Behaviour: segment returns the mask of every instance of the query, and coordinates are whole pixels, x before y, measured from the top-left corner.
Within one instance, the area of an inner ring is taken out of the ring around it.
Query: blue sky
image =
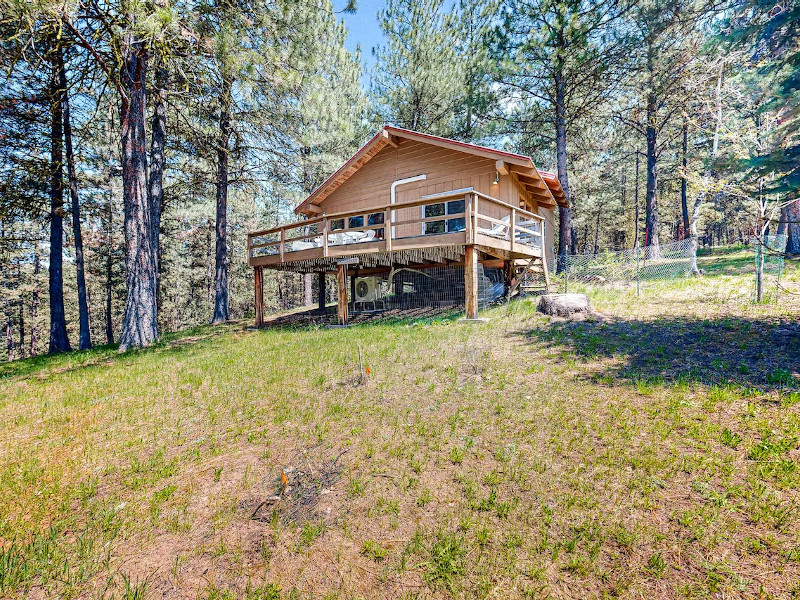
[[[354,51],[359,44],[362,49],[362,61],[366,67],[362,80],[366,86],[369,79],[368,72],[374,63],[372,48],[383,43],[383,35],[378,23],[378,13],[385,4],[385,0],[357,0],[357,11],[353,14],[338,13],[338,17],[343,20],[349,31],[346,45],[349,50]],[[339,12],[346,4],[346,0],[334,0],[334,9]]]

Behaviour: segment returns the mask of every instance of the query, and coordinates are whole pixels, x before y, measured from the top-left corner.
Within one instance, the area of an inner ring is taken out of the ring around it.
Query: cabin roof
[[[396,146],[398,139],[408,139],[496,160],[499,173],[514,173],[519,182],[535,196],[544,197],[545,195],[556,204],[567,207],[568,203],[556,174],[537,170],[530,157],[522,155],[409,130],[393,126],[386,125],[368,141],[349,159],[299,205],[294,212],[298,214],[311,214],[321,212],[318,206],[333,192],[387,145]]]

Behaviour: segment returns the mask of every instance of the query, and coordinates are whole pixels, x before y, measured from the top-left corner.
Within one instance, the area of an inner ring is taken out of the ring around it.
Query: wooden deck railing
[[[468,188],[424,196],[419,200],[323,215],[305,220],[248,234],[248,258],[279,255],[281,263],[290,258],[285,255],[301,250],[321,248],[323,257],[329,256],[330,248],[336,247],[338,256],[342,246],[350,246],[357,253],[359,244],[371,242],[380,244],[383,250],[392,251],[394,241],[417,237],[427,240],[439,235],[462,233],[465,244],[475,244],[486,237],[509,242],[512,253],[521,246],[542,248],[545,224],[543,217],[479,192]],[[418,217],[396,219],[399,213],[415,207],[421,208]],[[461,212],[447,213],[451,206],[463,201]],[[430,211],[434,215],[426,216],[428,207],[437,207]]]

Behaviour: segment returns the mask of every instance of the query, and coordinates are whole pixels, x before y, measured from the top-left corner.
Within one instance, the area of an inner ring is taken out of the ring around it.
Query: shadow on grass
[[[788,320],[772,321],[730,317],[708,320],[669,317],[651,321],[577,322],[553,322],[545,329],[535,329],[525,335],[552,348],[571,352],[588,361],[600,357],[615,357],[621,361],[619,365],[612,368],[608,375],[639,381],[692,381],[712,385],[735,385],[762,390],[784,388],[800,389],[800,323]]]
[[[111,365],[133,360],[143,355],[155,353],[165,356],[181,353],[203,345],[229,332],[241,329],[241,324],[233,322],[227,324],[202,326],[165,334],[159,342],[147,348],[119,353],[118,344],[97,346],[87,351],[77,351],[55,354],[47,354],[0,364],[0,379],[32,377],[45,377],[74,370],[103,365]]]
[[[392,309],[383,311],[351,313],[348,328],[352,329],[373,326],[424,324],[455,321],[463,317],[463,307],[446,306],[448,307],[427,307],[408,309]],[[262,330],[302,331],[321,328],[326,328],[337,324],[337,315],[335,307],[328,307],[324,315],[315,310],[280,315],[266,320]]]
[[[705,271],[706,275],[738,275],[751,274],[755,272],[754,258],[750,255],[743,256],[731,256],[717,257],[708,256],[703,260],[699,260],[698,266]]]

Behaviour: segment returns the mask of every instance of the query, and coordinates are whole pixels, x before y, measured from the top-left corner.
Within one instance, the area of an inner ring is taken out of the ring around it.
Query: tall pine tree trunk
[[[568,204],[570,197],[568,175],[567,138],[566,127],[566,100],[563,80],[559,74],[555,81],[556,85],[555,108],[557,174]],[[562,272],[564,268],[563,257],[567,252],[572,236],[571,208],[559,206],[559,233],[558,252],[559,258],[557,266],[557,272]]]
[[[168,74],[166,69],[161,63],[156,70],[155,85],[153,97],[152,137],[150,155],[149,192],[152,212],[152,243],[156,251],[157,307],[161,305],[161,251],[160,240],[161,218],[163,207],[163,194],[164,152],[166,133],[166,89],[168,82]]]
[[[90,331],[89,312],[85,276],[84,257],[81,226],[80,207],[73,149],[69,98],[63,56],[59,52],[59,77],[60,85],[63,91],[63,123],[67,170],[70,194],[73,230],[75,249],[75,261],[77,280],[77,289],[79,313],[79,350],[90,350],[92,346]]]
[[[63,218],[64,212],[63,189],[63,130],[62,99],[65,92],[60,83],[60,47],[53,47],[51,58],[52,68],[50,86],[51,122],[50,192],[50,247],[49,280],[50,316],[50,330],[49,353],[57,353],[71,350],[66,329],[63,292]]]
[[[653,124],[656,118],[656,98],[651,94],[648,95],[646,136],[647,148],[646,154],[647,162],[645,207],[645,246],[652,246],[651,256],[655,257],[659,256],[657,189],[657,132]]]
[[[690,226],[687,198],[687,172],[688,162],[687,158],[688,146],[688,121],[686,115],[684,115],[682,125],[682,163],[681,186],[681,203],[683,223],[683,233],[682,238],[685,238],[688,234]]]
[[[113,138],[112,133],[114,109],[113,105],[109,104],[108,111],[108,118],[106,128],[106,138],[108,154],[107,159],[107,174],[108,198],[106,208],[106,218],[105,223],[107,252],[106,256],[105,307],[105,322],[106,344],[114,344],[114,330],[112,318],[113,264],[114,256],[113,245],[114,241],[113,228],[113,210],[114,196],[113,173]]]
[[[785,210],[787,242],[786,251],[789,254],[800,254],[800,198],[787,205]]]
[[[126,280],[127,292],[120,346],[120,350],[151,345],[158,337],[156,297],[157,277],[156,251],[152,242],[152,209],[147,188],[147,160],[145,126],[146,112],[146,99],[145,88],[147,69],[147,51],[143,43],[135,38],[131,31],[122,38],[122,87],[124,91],[121,112],[123,199],[125,212],[124,224],[126,245]]]
[[[711,166],[716,158],[719,145],[719,134],[722,123],[722,106],[721,101],[722,79],[723,69],[724,63],[721,63],[716,87],[716,104],[715,129],[709,161],[709,165],[704,173],[702,187],[695,200],[690,221],[690,270],[693,275],[699,275],[700,273],[697,262],[697,252],[699,245],[699,236],[697,227],[700,215],[701,207],[705,201],[712,178]]]
[[[38,252],[34,250],[33,258],[34,264],[33,278],[34,284],[31,300],[31,331],[29,351],[29,355],[32,357],[37,355],[38,351],[39,332],[38,321],[39,296],[38,287],[38,276],[40,272],[40,262]]]
[[[214,276],[215,296],[214,311],[211,322],[215,324],[229,319],[228,294],[228,273],[227,220],[228,186],[228,171],[229,147],[231,130],[230,123],[230,112],[232,100],[231,93],[232,83],[227,77],[223,77],[217,156],[216,220],[215,235],[216,239],[215,250],[215,272]]]

